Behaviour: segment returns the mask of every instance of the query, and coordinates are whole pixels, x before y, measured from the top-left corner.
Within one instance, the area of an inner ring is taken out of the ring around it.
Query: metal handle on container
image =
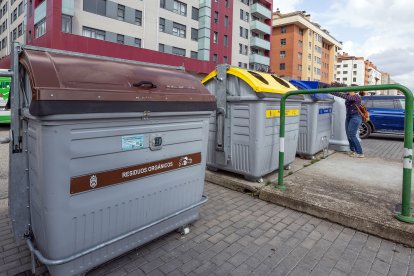
[[[184,213],[205,203],[208,201],[208,197],[206,195],[202,195],[202,197],[200,201],[189,206],[183,209],[153,222],[149,224],[124,234],[105,242],[99,244],[93,247],[87,249],[83,251],[65,258],[57,259],[49,259],[42,254],[34,245],[30,238],[26,239],[27,246],[32,255],[32,270],[34,274],[34,260],[33,255],[37,257],[42,264],[49,265],[59,265],[64,264],[84,256],[88,254],[96,251],[107,246],[136,234],[145,230],[153,226]]]
[[[139,82],[138,82],[131,84],[135,87],[143,87],[156,88],[157,86],[153,83],[150,81],[141,81]]]

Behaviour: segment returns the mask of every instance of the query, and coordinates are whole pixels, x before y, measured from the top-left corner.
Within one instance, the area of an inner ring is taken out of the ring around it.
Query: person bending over
[[[357,136],[358,134],[358,130],[362,122],[362,119],[357,109],[361,104],[361,95],[355,92],[344,93],[332,92],[331,94],[338,97],[345,99],[346,112],[346,116],[345,127],[347,138],[350,146],[350,150],[349,154],[351,157],[364,158],[363,150]],[[365,93],[360,92],[362,96]]]

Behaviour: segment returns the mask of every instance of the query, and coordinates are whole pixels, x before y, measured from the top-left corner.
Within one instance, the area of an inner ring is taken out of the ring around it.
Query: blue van
[[[379,133],[404,134],[405,96],[362,96],[362,102],[366,104],[368,110],[370,115],[370,121],[363,123],[360,128],[360,138],[367,138],[372,133]]]

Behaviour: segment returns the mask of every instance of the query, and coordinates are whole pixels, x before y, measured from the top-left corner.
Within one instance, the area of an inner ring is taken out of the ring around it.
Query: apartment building
[[[278,11],[272,14],[271,59],[271,71],[286,78],[304,80],[320,81],[330,83],[336,79],[336,66],[338,51],[342,49],[342,42],[336,40],[327,30],[322,28],[319,24],[311,21],[311,16],[305,12],[301,11],[283,14]]]
[[[8,26],[10,19],[6,19],[5,34],[1,34],[5,40],[5,48],[0,53],[0,57],[8,56],[12,41],[22,38],[20,42],[47,47],[130,59],[179,66],[183,66],[188,70],[206,74],[213,69],[216,64],[227,63],[248,68],[269,68],[270,32],[270,18],[272,1],[266,0],[156,0],[28,0],[28,8],[23,8],[22,13],[12,25]],[[268,40],[269,49],[263,49],[238,35],[242,25],[248,36]],[[247,46],[246,55],[237,53],[233,48],[242,43]],[[267,25],[269,30],[264,33],[256,28],[250,29],[254,22],[254,26],[260,23]],[[17,0],[6,0],[8,9],[18,7]],[[27,34],[19,36],[19,22],[23,18],[22,32]],[[262,60],[250,57],[251,51],[256,55],[262,55]],[[9,27],[18,28],[15,36]],[[244,6],[242,18],[240,5]],[[0,66],[8,62],[0,60]],[[7,17],[14,15],[6,12]],[[27,16],[23,15],[27,9]]]
[[[344,53],[338,56],[338,60],[336,76],[336,81],[349,85],[353,84],[362,86],[363,85],[375,85],[382,84],[382,74],[374,63],[368,60],[365,60],[363,57],[351,56],[346,53]],[[371,94],[384,94],[384,92],[378,91],[370,91]]]
[[[243,68],[268,72],[269,71],[270,59],[270,45],[271,25],[272,1],[264,0],[260,1],[256,0],[235,0],[233,10],[233,42],[232,53],[233,59],[231,64]]]
[[[0,57],[2,57],[9,54],[11,44],[8,42],[13,41],[17,41],[24,44],[25,43],[26,17],[26,0],[1,0],[0,3]]]

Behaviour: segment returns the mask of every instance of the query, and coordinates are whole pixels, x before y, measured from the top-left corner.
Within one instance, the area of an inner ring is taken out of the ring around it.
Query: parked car
[[[359,130],[360,134],[360,138],[367,138],[372,133],[382,133],[403,134],[404,130],[405,102],[404,96],[362,96],[362,102],[366,104],[368,110],[370,115],[370,121],[365,123],[363,122]]]

